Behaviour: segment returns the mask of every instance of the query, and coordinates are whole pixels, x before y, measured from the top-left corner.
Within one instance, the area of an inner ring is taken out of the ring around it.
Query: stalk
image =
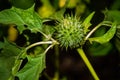
[[[85,54],[82,48],[78,48],[77,50],[79,54],[85,63],[89,70],[94,79],[95,80],[100,80],[95,71],[88,59]]]
[[[55,65],[56,71],[55,71],[53,80],[59,80],[59,50],[58,45],[55,45]]]

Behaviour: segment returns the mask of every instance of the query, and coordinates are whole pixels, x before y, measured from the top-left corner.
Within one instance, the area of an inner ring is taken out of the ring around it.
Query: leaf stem
[[[82,48],[78,48],[77,50],[79,54],[82,58],[88,68],[90,72],[94,78],[96,80],[100,80],[92,66],[85,54]]]
[[[104,21],[100,23],[89,32],[85,38],[85,41],[97,30],[101,25],[108,26],[112,27],[111,26],[112,22],[108,21]]]
[[[51,39],[49,40],[55,41],[52,37],[45,34],[45,33],[38,29],[35,30],[39,32],[47,39]]]
[[[54,42],[52,41],[40,41],[42,42],[37,42],[32,44],[25,49],[27,50],[35,46],[43,44],[52,44]]]
[[[85,38],[85,42],[97,29],[101,26],[101,23],[99,24],[90,31]]]

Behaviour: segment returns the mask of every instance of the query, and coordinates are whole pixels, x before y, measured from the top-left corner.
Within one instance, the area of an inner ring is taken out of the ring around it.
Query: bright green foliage
[[[84,33],[87,34],[85,33],[89,31],[88,27],[89,28],[91,25],[91,23],[90,22],[95,13],[96,12],[92,12],[87,18],[85,18],[84,22],[82,24],[84,27]]]
[[[32,7],[26,10],[21,9],[13,7],[10,9],[4,10],[0,12],[0,23],[9,24],[16,24],[18,29],[20,32],[21,34],[22,32],[22,31],[28,28],[29,29],[34,32],[37,32],[35,31],[41,29],[41,22],[42,22],[40,18],[36,12],[34,10],[34,6],[32,6]],[[24,26],[25,24],[27,27],[27,28]]]
[[[27,56],[28,61],[24,67],[15,75],[18,76],[20,80],[38,80],[41,72],[42,72],[45,67],[45,54],[40,54],[39,56],[35,57]]]
[[[93,41],[95,41],[102,44],[110,41],[113,37],[116,31],[116,22],[114,22],[111,27],[103,36],[97,37],[89,38],[89,40],[92,44]]]
[[[6,40],[4,42],[0,42],[0,44],[3,44],[1,45],[0,46],[1,46],[0,50],[1,48],[2,50],[0,53],[0,80],[9,80],[7,79],[11,76],[12,72],[12,68],[14,64],[15,58],[20,52],[22,49],[13,43],[9,42]]]

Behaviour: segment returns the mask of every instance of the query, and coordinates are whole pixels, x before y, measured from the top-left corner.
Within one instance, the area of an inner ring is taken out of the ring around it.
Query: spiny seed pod
[[[76,19],[78,18],[71,16],[73,17],[67,16],[63,19],[62,19],[56,29],[57,31],[56,30],[57,34],[56,32],[56,37],[62,47],[66,47],[67,50],[68,47],[73,48],[80,46],[83,42],[84,34],[84,28],[79,20],[80,19]]]

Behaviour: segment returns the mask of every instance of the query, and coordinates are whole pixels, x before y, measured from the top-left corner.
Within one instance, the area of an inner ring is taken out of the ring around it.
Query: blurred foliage
[[[120,11],[116,10],[108,10],[104,12],[106,16],[105,15],[105,20],[114,21],[118,22],[116,23],[119,24],[120,24],[120,15],[119,17]]]
[[[110,8],[112,9],[110,10],[120,10],[120,0],[115,0]]]
[[[9,0],[12,5],[18,8],[24,9],[28,9],[29,8],[34,4],[34,0],[18,0],[20,1],[16,0]]]

